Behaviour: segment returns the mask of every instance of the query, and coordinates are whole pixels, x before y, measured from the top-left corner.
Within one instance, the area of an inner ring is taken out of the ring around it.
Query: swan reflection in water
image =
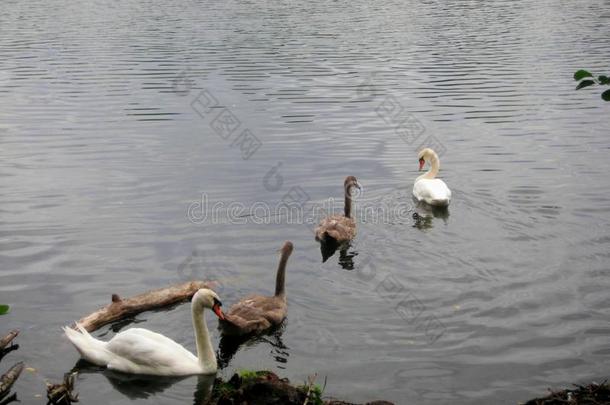
[[[70,372],[77,372],[82,375],[89,374],[101,374],[106,377],[115,390],[132,400],[137,399],[147,399],[162,393],[174,385],[182,381],[192,378],[197,378],[197,382],[193,397],[193,405],[202,405],[207,403],[210,399],[216,376],[217,375],[205,375],[173,377],[140,375],[123,373],[109,370],[107,368],[94,365],[86,361],[81,359],[76,364]]]
[[[415,207],[415,211],[412,216],[413,220],[413,227],[420,229],[420,230],[429,229],[433,227],[433,218],[442,219],[444,224],[446,224],[449,217],[449,211],[448,207],[432,206],[424,202],[418,202],[414,197]]]
[[[242,345],[245,347],[251,347],[263,343],[269,344],[272,348],[271,352],[276,362],[284,364],[287,363],[289,355],[289,348],[282,342],[282,336],[285,326],[285,321],[281,324],[259,335],[231,336],[223,335],[220,340],[217,352],[218,367],[221,369],[227,368],[232,359]],[[284,368],[282,365],[277,368]]]
[[[320,243],[320,249],[322,257],[322,262],[325,263],[328,259],[334,255],[337,250],[339,250],[339,257],[338,262],[341,267],[346,270],[354,270],[354,263],[353,259],[358,255],[358,251],[350,250],[352,247],[351,241],[340,243],[332,241],[325,242]]]

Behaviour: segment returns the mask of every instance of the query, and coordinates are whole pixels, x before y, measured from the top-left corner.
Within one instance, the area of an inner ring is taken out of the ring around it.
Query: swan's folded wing
[[[442,180],[438,179],[422,179],[417,181],[414,185],[413,192],[414,196],[419,200],[430,201],[441,201],[445,200],[447,201],[451,199],[451,192],[447,186]]]
[[[430,191],[429,183],[427,179],[423,179],[415,182],[413,189],[413,194],[419,201],[424,200],[431,198]]]
[[[263,304],[268,297],[255,295],[251,295],[232,305],[229,310],[225,315],[225,316],[229,322],[236,323],[240,320],[251,320],[264,318],[264,311]]]
[[[233,334],[246,334],[254,332],[259,332],[272,326],[281,323],[286,315],[286,304],[284,300],[278,297],[268,297],[256,295],[252,295],[233,305],[225,315],[225,321],[221,321],[220,325],[226,333]]]
[[[316,240],[325,240],[325,234],[338,241],[349,240],[355,238],[355,221],[351,218],[339,215],[333,215],[322,220],[316,229]]]
[[[174,368],[178,365],[185,359],[191,360],[197,362],[197,358],[182,346],[170,339],[160,334],[143,329],[137,328],[132,328],[115,336],[108,344],[108,349],[117,356],[113,364],[109,364],[109,367],[126,371],[134,369],[133,372],[145,372],[149,369],[154,370],[158,370],[166,367],[170,368]]]

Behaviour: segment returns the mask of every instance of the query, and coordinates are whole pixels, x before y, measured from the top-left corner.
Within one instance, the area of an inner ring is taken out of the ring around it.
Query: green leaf
[[[604,75],[600,75],[598,78],[598,82],[599,80],[600,84],[602,84],[607,85],[605,84],[610,84],[610,79],[609,77]]]
[[[8,313],[10,309],[9,305],[0,305],[0,315],[3,315]]]
[[[605,101],[610,101],[610,89],[608,89],[601,94],[601,98]]]
[[[592,80],[583,80],[577,85],[576,90],[582,89],[582,88],[590,86],[595,84],[596,83]]]
[[[586,77],[593,77],[593,75],[589,72],[585,70],[579,70],[574,73],[574,80],[577,81],[578,81]]]

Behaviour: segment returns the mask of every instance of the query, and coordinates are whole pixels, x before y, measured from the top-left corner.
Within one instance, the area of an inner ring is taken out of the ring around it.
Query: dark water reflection
[[[289,348],[285,345],[282,339],[282,335],[286,324],[281,325],[271,329],[260,335],[234,336],[222,336],[219,341],[217,355],[218,365],[220,369],[224,369],[230,366],[231,361],[239,350],[256,346],[260,344],[266,346],[270,349],[270,355],[276,360],[278,369],[285,369],[282,364],[288,362],[288,358],[290,354]]]
[[[192,278],[215,279],[226,305],[249,293],[271,293],[280,243],[291,239],[296,247],[288,268],[289,316],[278,343],[272,335],[235,348],[221,375],[245,368],[270,369],[299,382],[315,372],[328,378],[327,394],[361,402],[381,397],[401,403],[433,404],[512,403],[546,391],[546,387],[604,378],[609,360],[608,235],[610,206],[608,104],[601,101],[598,88],[574,92],[573,72],[580,68],[608,74],[608,2],[596,0],[574,6],[547,1],[348,1],[295,3],[291,1],[210,2],[206,1],[6,1],[0,11],[0,303],[12,304],[12,313],[0,319],[0,329],[21,328],[20,349],[6,355],[2,364],[21,358],[38,371],[24,373],[16,387],[23,403],[40,403],[44,379],[59,380],[76,362],[76,353],[62,336],[59,327],[108,302],[113,292],[125,296]],[[343,254],[339,251],[323,263],[309,225],[265,213],[287,199],[308,198],[307,207],[341,194],[341,182],[347,174],[356,176],[367,190],[357,199],[358,237]],[[188,378],[141,397],[127,394],[97,370],[80,376],[77,388],[86,404],[191,403],[198,391],[196,378]],[[443,149],[441,175],[453,191],[453,202],[446,213],[430,212],[412,202],[410,191],[418,170],[416,149],[423,143]],[[131,320],[195,349],[188,305],[138,315]],[[230,111],[240,124],[231,134],[212,123],[219,113]],[[203,88],[217,100],[215,109],[197,112]],[[246,128],[263,144],[251,156],[242,136]],[[220,344],[215,319],[207,317],[215,347]],[[244,204],[247,216],[233,216],[231,203]],[[97,335],[109,338],[116,332],[107,326]],[[200,212],[205,195],[209,210]]]
[[[149,399],[153,398],[169,389],[173,386],[186,380],[191,379],[196,381],[196,388],[193,394],[193,405],[204,405],[209,400],[214,384],[215,376],[205,375],[190,377],[173,377],[151,376],[133,375],[115,372],[99,367],[90,364],[80,359],[79,362],[72,368],[71,372],[77,372],[81,378],[89,374],[104,375],[115,390],[131,400],[144,399]]]

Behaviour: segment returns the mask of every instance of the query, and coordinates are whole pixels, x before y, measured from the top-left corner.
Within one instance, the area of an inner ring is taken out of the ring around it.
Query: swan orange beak
[[[214,304],[212,308],[213,311],[217,316],[220,320],[225,320],[225,318],[221,308],[220,305],[216,304]]]
[[[423,168],[425,164],[425,160],[422,158],[420,158],[419,161],[419,170],[420,172]]]

